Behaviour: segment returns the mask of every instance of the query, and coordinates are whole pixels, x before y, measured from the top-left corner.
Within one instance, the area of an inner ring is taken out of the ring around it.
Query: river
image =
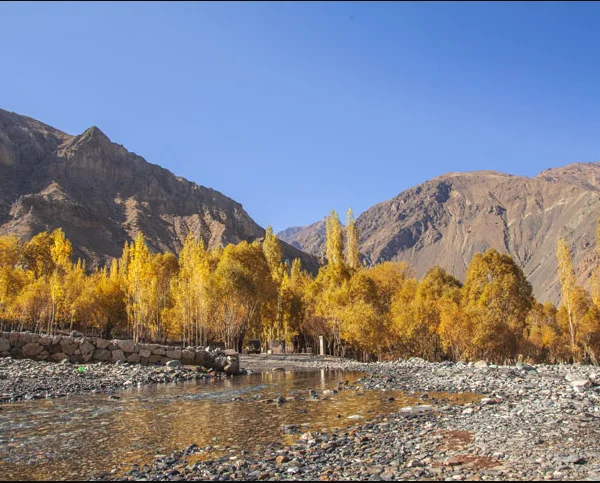
[[[134,463],[149,462],[157,455],[166,454],[194,443],[201,447],[212,446],[209,456],[226,453],[233,455],[276,441],[294,443],[302,432],[345,427],[381,414],[392,414],[404,406],[423,405],[418,395],[387,391],[344,390],[344,381],[355,382],[364,374],[329,370],[285,372],[262,372],[221,380],[206,380],[183,384],[169,384],[129,389],[118,393],[118,400],[105,395],[81,395],[62,399],[27,401],[0,405],[0,480],[48,480],[87,479],[114,468],[128,468]],[[280,427],[291,424],[299,426],[298,434],[283,434]],[[338,388],[339,383],[342,389],[336,394],[326,396],[321,393],[326,389]],[[308,398],[309,389],[317,391],[318,399]],[[280,395],[287,399],[282,405],[274,402]]]

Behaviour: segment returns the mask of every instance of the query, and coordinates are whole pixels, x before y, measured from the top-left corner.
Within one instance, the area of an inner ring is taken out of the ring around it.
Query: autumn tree
[[[45,231],[37,234],[32,239],[25,243],[23,249],[21,257],[24,268],[31,270],[37,280],[43,276],[50,277],[55,269],[55,263],[52,257],[52,248],[54,244],[54,238],[52,234]]]
[[[464,352],[467,357],[500,360],[514,358],[518,355],[526,323],[526,317],[533,303],[532,287],[525,277],[522,271],[509,255],[501,254],[496,249],[489,249],[484,254],[476,253],[467,270],[465,281],[462,291],[462,303],[468,323],[468,327],[471,337]]]
[[[332,209],[326,220],[326,257],[328,261],[328,264],[336,268],[340,268],[345,266],[344,259],[344,244],[342,227],[337,212]]]
[[[154,293],[156,289],[156,279],[151,261],[151,255],[145,243],[145,237],[141,231],[129,248],[127,259],[121,264],[128,267],[124,274],[126,285],[127,302],[126,304],[132,337],[135,342],[139,342],[142,337],[150,335],[150,329],[152,318],[152,312],[154,308]]]
[[[276,288],[277,295],[271,302],[263,304],[263,333],[267,344],[276,336],[279,340],[282,336],[287,339],[287,335],[284,330],[284,320],[285,316],[283,303],[284,297],[284,285],[287,281],[288,276],[286,266],[282,261],[283,253],[279,241],[273,232],[271,226],[268,226],[265,235],[262,247],[271,275],[274,284]]]
[[[23,270],[18,267],[19,261],[21,255],[22,245],[19,238],[11,236],[0,236],[0,321],[8,321],[12,318],[11,309],[13,303],[25,283]]]
[[[548,360],[555,362],[565,354],[562,352],[561,335],[561,331],[557,322],[557,308],[550,302],[543,303],[535,302],[527,316],[526,331],[526,338],[529,345],[525,350],[527,357],[537,362],[542,362]]]
[[[168,328],[164,320],[164,315],[171,306],[172,302],[171,283],[173,278],[178,274],[179,270],[178,258],[172,253],[166,252],[157,254],[151,257],[152,270],[155,280],[153,319],[153,326],[151,331],[154,338],[162,339],[168,333]]]
[[[352,209],[350,208],[347,213],[346,220],[346,234],[347,246],[346,263],[350,269],[355,270],[360,267],[360,255],[358,246],[359,238],[358,228],[357,228]]]
[[[248,330],[255,336],[261,332],[260,315],[262,305],[276,296],[276,286],[273,281],[270,269],[261,246],[256,243],[250,244],[244,241],[236,245],[229,245],[224,248],[216,269],[211,275],[207,289],[213,310],[214,324],[214,330],[219,340],[224,341],[227,347],[240,350]]]
[[[96,271],[89,276],[79,299],[79,305],[78,309],[82,316],[90,320],[91,326],[100,332],[101,337],[108,339],[115,337],[119,332],[127,327],[128,317],[126,303],[126,289],[124,285],[124,279],[119,273],[119,267],[117,259],[112,259],[109,270],[105,267]]]
[[[207,345],[209,336],[208,328],[209,324],[209,305],[207,300],[206,289],[210,272],[210,260],[202,239],[196,239],[190,232],[187,236],[182,249],[179,254],[179,271],[171,280],[171,296],[173,300],[173,306],[168,312],[167,320],[171,333],[178,335],[184,344]]]
[[[446,302],[445,298],[451,301],[457,299],[456,295],[461,286],[459,281],[440,267],[436,266],[429,270],[415,287],[405,287],[408,293],[399,299],[400,303],[395,304],[394,311],[396,326],[399,336],[412,355],[426,358],[430,360],[437,360],[441,358],[443,350],[440,331],[442,305]]]
[[[557,251],[558,267],[558,272],[559,280],[561,285],[562,303],[566,311],[571,350],[572,354],[575,355],[577,351],[576,344],[578,324],[577,316],[574,312],[574,307],[576,291],[576,282],[569,249],[564,238],[560,237],[558,241]]]
[[[307,344],[307,336],[310,336],[310,332],[305,325],[307,310],[307,303],[305,298],[308,286],[312,280],[311,276],[302,269],[300,259],[294,259],[290,271],[290,275],[285,277],[282,286],[283,295],[284,331],[289,341],[298,340],[297,349],[305,348]]]

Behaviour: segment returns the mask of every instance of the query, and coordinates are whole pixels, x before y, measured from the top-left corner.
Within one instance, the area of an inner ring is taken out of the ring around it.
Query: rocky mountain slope
[[[301,250],[305,247],[309,250],[311,254],[321,259],[325,259],[326,233],[326,224],[325,219],[305,227],[291,227],[276,234],[278,238]]]
[[[593,270],[600,263],[595,238],[596,222],[600,212],[600,163],[581,163],[547,170],[532,178],[522,177],[488,171],[446,174],[404,191],[394,198],[371,207],[357,218],[361,253],[372,263],[388,260],[405,260],[415,267],[418,276],[422,276],[431,266],[440,265],[462,280],[472,256],[477,252],[492,247],[511,255],[522,268],[533,286],[536,297],[541,301],[550,300],[556,303],[559,299],[560,288],[557,276],[556,244],[559,236],[564,236],[571,248],[577,277],[587,287]],[[324,237],[319,223],[283,235],[288,243],[318,256],[324,252]]]
[[[74,256],[83,258],[92,266],[102,264],[112,257],[120,256],[125,241],[133,239],[142,230],[152,250],[178,252],[188,232],[201,237],[209,248],[264,237],[264,229],[254,222],[240,204],[217,191],[197,185],[145,160],[141,157],[110,141],[100,129],[93,126],[80,135],[72,136],[33,119],[0,109],[0,230],[0,234],[12,234],[28,239],[41,231],[62,227],[74,248]],[[287,244],[283,244],[284,256],[289,259],[300,257],[304,268],[312,272],[319,268],[314,258]]]

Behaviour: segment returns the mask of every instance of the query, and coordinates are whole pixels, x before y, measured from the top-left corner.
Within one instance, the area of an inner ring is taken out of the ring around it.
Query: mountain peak
[[[110,140],[99,127],[93,125],[84,131],[79,137],[81,140],[90,139],[97,139],[110,142]]]

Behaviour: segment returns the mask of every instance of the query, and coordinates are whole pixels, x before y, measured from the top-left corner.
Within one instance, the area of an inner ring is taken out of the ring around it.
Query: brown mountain
[[[373,206],[357,218],[357,225],[360,231],[360,251],[372,263],[388,260],[405,260],[415,267],[418,276],[422,276],[430,266],[440,265],[464,281],[467,266],[475,253],[493,247],[512,256],[521,267],[532,284],[537,300],[558,302],[560,290],[557,274],[556,245],[559,236],[564,236],[571,248],[577,275],[582,284],[588,286],[592,271],[600,261],[597,253],[595,236],[596,222],[600,212],[600,163],[581,163],[544,171],[532,179],[489,171],[465,173],[448,173],[407,190],[392,199]],[[324,250],[322,228],[317,224],[298,230],[285,238],[287,242],[309,253],[320,255]]]
[[[325,255],[326,235],[326,226],[325,219],[305,227],[292,227],[276,234],[278,238],[301,250],[301,247],[306,247],[310,249],[310,253],[320,259],[324,259]]]
[[[74,248],[74,256],[86,259],[91,266],[102,264],[111,258],[120,256],[125,241],[133,239],[141,229],[153,251],[179,251],[188,232],[201,237],[209,248],[264,237],[265,230],[253,221],[240,204],[217,191],[197,185],[145,160],[141,157],[112,142],[96,127],[89,128],[82,135],[72,136],[33,119],[0,109],[0,234],[14,234],[28,240],[40,231],[62,227]],[[319,267],[314,258],[284,243],[283,248],[286,259],[301,258],[304,269],[314,272]]]

